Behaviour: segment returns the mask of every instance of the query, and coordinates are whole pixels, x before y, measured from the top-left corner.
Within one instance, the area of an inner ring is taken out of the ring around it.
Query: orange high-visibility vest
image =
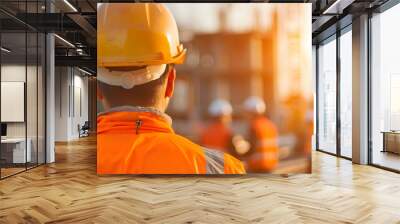
[[[279,159],[278,136],[278,132],[275,124],[265,117],[260,116],[252,120],[250,127],[251,138],[253,141],[252,149],[253,147],[254,151],[248,158],[247,160],[248,170],[255,172],[264,172],[273,170],[278,164]]]
[[[205,146],[206,147],[208,147],[228,153],[229,151],[229,147],[231,147],[231,142],[232,134],[230,129],[228,126],[221,122],[213,122],[204,129],[202,134],[201,137],[201,144]]]
[[[117,110],[112,110],[99,115],[97,122],[98,127],[97,144],[97,170],[98,174],[243,174],[245,171],[242,163],[228,154],[204,148],[179,135],[175,134],[171,127],[168,116],[160,112],[153,111],[148,108],[125,107]]]

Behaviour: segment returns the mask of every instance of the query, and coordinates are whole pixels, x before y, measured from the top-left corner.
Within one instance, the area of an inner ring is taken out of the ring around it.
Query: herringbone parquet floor
[[[7,179],[0,181],[0,223],[173,223],[372,223],[400,223],[400,175],[371,167],[354,165],[349,161],[320,153],[313,153],[313,175],[292,175],[285,177],[274,175],[265,175],[238,177],[138,177],[126,176],[100,177],[96,175],[96,147],[94,139],[86,138],[85,140],[57,146],[57,163],[40,167]]]

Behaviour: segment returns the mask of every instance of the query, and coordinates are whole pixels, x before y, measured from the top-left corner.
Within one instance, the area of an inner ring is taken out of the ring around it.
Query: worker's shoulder
[[[160,134],[157,134],[157,138],[162,141],[154,141],[157,142],[161,146],[170,146],[173,148],[177,148],[195,151],[201,151],[202,147],[199,145],[193,142],[187,138],[178,134],[172,133],[164,133]]]
[[[210,169],[216,169],[218,170],[223,169],[225,171],[222,173],[233,174],[242,174],[246,172],[242,162],[234,157],[228,154],[221,151],[199,145],[195,143],[183,136],[176,134],[167,134],[162,137],[169,139],[164,142],[168,142],[171,144],[172,148],[177,149],[187,156],[188,151],[192,154],[193,158],[197,158],[201,157],[205,158]],[[222,167],[218,167],[222,165],[223,163]]]
[[[161,134],[156,134],[163,138],[170,140],[170,142],[179,142],[185,144],[196,144],[187,138],[181,135],[174,133],[159,133]]]

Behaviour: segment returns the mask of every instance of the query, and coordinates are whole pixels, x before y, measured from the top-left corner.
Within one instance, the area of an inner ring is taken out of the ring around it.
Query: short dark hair
[[[130,89],[126,89],[122,87],[109,85],[105,83],[98,81],[98,86],[104,98],[109,102],[112,107],[125,105],[142,106],[146,107],[155,105],[159,99],[161,94],[160,95],[161,88],[166,81],[168,76],[169,71],[171,66],[167,65],[165,70],[161,77],[157,79],[147,83],[140,85],[135,86]]]

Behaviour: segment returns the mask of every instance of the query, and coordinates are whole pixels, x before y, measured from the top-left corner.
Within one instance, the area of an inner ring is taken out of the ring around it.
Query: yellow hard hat
[[[180,64],[184,62],[186,50],[180,42],[179,39],[177,26],[175,20],[170,12],[164,5],[155,3],[104,3],[99,5],[97,17],[98,19],[97,25],[98,29],[97,58],[98,67],[128,67],[167,64]]]

